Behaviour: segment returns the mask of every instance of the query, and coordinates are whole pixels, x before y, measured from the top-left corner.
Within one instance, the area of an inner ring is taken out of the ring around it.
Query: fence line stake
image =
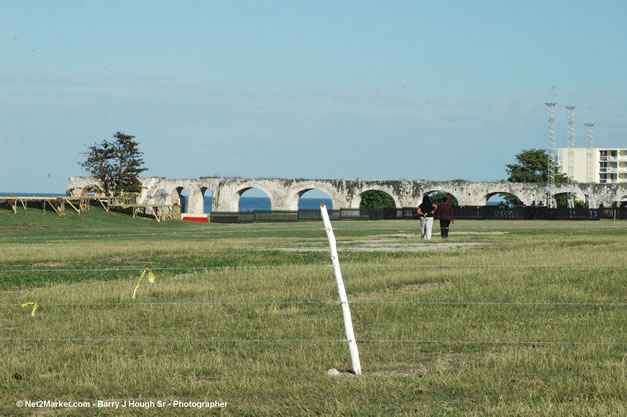
[[[321,203],[320,208],[322,217],[329,242],[329,246],[332,263],[342,309],[346,336],[348,342],[353,371],[356,375],[361,375],[361,369],[358,349],[354,333],[350,311],[340,267],[336,245],[336,241],[330,221],[327,210],[325,205]]]

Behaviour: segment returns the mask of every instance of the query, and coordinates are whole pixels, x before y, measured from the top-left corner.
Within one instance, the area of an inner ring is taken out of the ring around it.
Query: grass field
[[[153,416],[623,416],[627,414],[625,362],[627,357],[627,222],[456,221],[446,246],[441,244],[436,223],[432,242],[420,242],[416,221],[334,222],[334,227],[364,375],[352,375],[333,273],[322,223],[212,225],[177,222],[159,224],[93,208],[88,214],[59,216],[34,210],[14,212],[0,208],[0,415]],[[17,408],[16,401],[92,401],[92,408]],[[97,400],[154,402],[154,408],[96,408]],[[174,401],[228,401],[226,408],[185,408],[169,405]],[[154,285],[145,280],[131,299],[140,274],[147,267],[157,275]],[[35,315],[20,303],[38,302]],[[332,367],[341,375],[326,375]]]

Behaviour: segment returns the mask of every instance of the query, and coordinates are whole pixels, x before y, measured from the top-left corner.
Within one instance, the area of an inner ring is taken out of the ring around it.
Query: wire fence
[[[598,220],[602,217],[606,218],[627,219],[627,207],[607,209],[571,208],[553,208],[534,206],[517,207],[495,206],[455,206],[453,209],[455,218],[461,220],[467,219],[478,220]],[[215,223],[263,223],[284,222],[317,221],[321,220],[320,210],[308,209],[303,209],[295,211],[266,210],[258,210],[247,212],[210,212],[210,222]],[[417,207],[404,207],[402,208],[344,208],[328,211],[330,219],[334,221],[343,220],[387,220],[418,219]]]
[[[329,338],[188,338],[114,337],[1,337],[0,341],[9,342],[102,343],[199,343],[203,344],[218,343],[234,343],[249,344],[254,343],[303,344],[348,343],[347,339]],[[338,301],[312,300],[276,300],[254,301],[227,301],[201,300],[203,301],[97,302],[92,303],[78,302],[40,302],[39,307],[107,307],[200,306],[229,306],[318,305],[336,306],[342,304]],[[452,306],[456,307],[483,306],[524,307],[627,308],[627,302],[559,302],[537,301],[429,301],[411,300],[407,301],[395,300],[354,300],[349,303],[355,305],[392,305],[415,306]],[[493,340],[485,340],[409,339],[363,338],[357,340],[357,343],[388,344],[413,344],[462,345],[508,345],[531,346],[627,346],[627,341],[613,340]],[[10,303],[2,303],[3,308],[18,308],[20,304]]]
[[[97,343],[297,343],[301,344],[308,343],[347,343],[347,339],[252,339],[236,338],[232,339],[226,338],[115,338],[78,338],[20,337],[1,337],[0,341],[9,342],[57,342],[72,343],[76,342]],[[357,343],[412,344],[435,344],[496,345],[542,345],[563,346],[586,345],[609,346],[627,346],[627,342],[615,341],[529,341],[503,340],[444,340],[398,339],[356,339]]]
[[[104,343],[286,343],[304,344],[347,343],[346,339],[320,338],[303,339],[275,338],[165,338],[131,337],[0,337],[0,341],[9,342]],[[626,308],[627,302],[562,302],[540,301],[490,301],[438,300],[432,301],[410,300],[354,300],[349,303],[355,305],[459,306],[571,307],[580,308],[592,307],[601,308]],[[482,345],[560,346],[627,346],[627,342],[618,340],[598,340],[594,341],[576,340],[454,340],[440,339],[436,340],[422,339],[358,339],[357,343],[396,344]],[[204,300],[200,301],[119,302],[97,302],[93,303],[51,302],[42,301],[38,304],[43,307],[107,307],[130,306],[138,307],[147,306],[182,306],[237,305],[248,306],[271,305],[339,305],[340,301],[308,300],[227,301]],[[386,264],[343,264],[343,268],[401,268],[422,269],[427,268],[456,269],[553,268],[626,269],[627,264],[618,263],[614,264],[524,264],[506,263],[484,264]],[[292,264],[290,265],[246,265],[218,266],[214,265],[167,267],[150,267],[155,271],[218,271],[311,268],[332,268],[331,264]],[[135,266],[106,268],[10,268],[0,269],[0,273],[9,274],[34,273],[129,272],[138,272],[144,269]],[[253,217],[253,221],[295,221],[292,214],[284,218],[281,213],[254,212],[245,214]],[[384,219],[387,211],[367,212],[367,219],[361,210],[346,213],[346,219],[359,214],[359,220],[372,220],[373,213],[383,213]],[[400,218],[415,215],[402,209]],[[3,303],[3,308],[20,306],[16,304]],[[159,235],[155,233],[135,234],[133,235],[152,236]],[[119,237],[124,235],[110,234],[105,236]],[[319,220],[312,215],[308,220]],[[339,210],[338,216],[342,217],[342,210]],[[276,228],[267,231],[277,232]],[[234,231],[222,231],[229,234]],[[252,231],[240,231],[248,234]],[[24,293],[23,289],[16,293]],[[538,213],[537,207],[534,213]]]
[[[123,238],[148,237],[175,237],[179,236],[186,237],[194,235],[203,236],[209,236],[229,234],[249,234],[272,233],[285,231],[294,232],[316,231],[316,229],[306,228],[291,228],[287,229],[272,228],[268,229],[244,230],[239,229],[217,230],[213,229],[209,230],[179,231],[135,233],[117,233],[87,234],[55,235],[29,236],[8,236],[0,237],[0,241],[29,240],[66,240],[89,239],[114,238],[118,239]]]
[[[353,300],[348,303],[354,305],[405,305],[428,306],[506,306],[563,307],[567,306],[578,307],[627,307],[627,302],[604,303],[600,302],[558,302],[536,301],[503,302],[493,301],[408,301],[383,300]],[[70,307],[137,306],[174,306],[247,305],[341,305],[341,301],[306,300],[302,301],[298,300],[290,301],[278,300],[270,301],[187,301],[135,302],[113,302],[77,303],[39,302],[39,306]],[[16,307],[20,304],[10,303],[0,303],[0,306],[9,307]]]
[[[15,327],[15,336],[4,335],[0,340],[10,351],[39,350],[45,344],[53,344],[51,349],[63,352],[68,344],[78,344],[88,349],[130,350],[161,349],[147,346],[158,345],[168,350],[183,351],[190,346],[199,346],[202,351],[216,347],[221,350],[254,350],[253,346],[262,346],[264,350],[298,350],[300,346],[312,346],[301,350],[334,349],[337,345],[350,343],[344,338],[325,337],[321,334],[313,333],[311,338],[251,337],[227,337],[241,334],[230,332],[212,337],[178,337],[177,333],[187,336],[195,332],[157,333],[154,327],[145,332],[146,336],[131,333],[130,337],[118,329],[112,337],[97,334],[104,330],[91,329],[87,332],[76,332],[72,326],[69,337],[63,335],[37,332]],[[355,341],[361,345],[373,345],[369,349],[373,351],[424,352],[430,349],[439,353],[458,350],[493,351],[500,349],[546,351],[553,356],[578,357],[577,352],[624,351],[627,341],[618,334],[596,337],[583,332],[572,332],[562,340],[552,333],[537,332],[538,340],[534,340],[536,332],[512,332],[500,340],[497,335],[492,341],[488,333],[475,333],[475,339],[464,334],[446,333],[432,333],[436,338],[359,338]],[[349,303],[367,309],[372,306],[476,307],[494,307],[530,309],[564,308],[568,315],[573,310],[582,309],[588,315],[593,308],[605,311],[627,308],[627,302],[598,302],[592,301],[570,302],[532,300],[510,301],[470,300],[356,300]],[[128,307],[130,312],[143,312],[142,308],[156,306],[166,308],[177,306],[241,306],[245,307],[303,305],[339,306],[339,301],[317,300],[277,300],[243,301],[205,300],[191,301],[48,302],[44,300],[38,303],[43,309],[44,319],[48,307],[85,309],[103,307]],[[626,263],[546,263],[528,264],[506,263],[462,264],[407,263],[401,264],[379,263],[342,264],[345,269],[357,268],[469,270],[494,269],[557,269],[622,270],[627,269]],[[315,263],[280,265],[206,265],[184,266],[151,266],[152,271],[173,272],[197,272],[255,270],[330,269],[332,264]],[[0,274],[93,273],[140,273],[145,267],[123,266],[99,268],[0,268]],[[501,375],[507,378],[529,376],[533,378],[583,378],[588,384],[591,372],[530,373],[502,373],[497,367],[485,377],[491,378]],[[211,234],[220,233],[276,233],[279,229],[267,229],[262,231],[212,230]],[[417,373],[398,375],[379,374],[375,371],[365,373],[370,377],[423,377]],[[258,222],[281,222],[280,215],[275,213],[259,217]],[[188,236],[192,233],[175,233],[146,233],[141,236],[178,235]],[[21,308],[19,304],[1,304],[3,309]],[[59,320],[66,311],[52,313],[53,320]],[[620,380],[620,372],[616,371],[609,380]],[[594,374],[594,377],[608,379],[607,374]],[[555,365],[569,371],[573,369],[559,363]],[[591,368],[602,361],[591,359]],[[454,376],[460,375],[462,371],[445,373]],[[377,220],[369,215],[359,220]],[[315,220],[303,217],[295,221]],[[130,236],[110,234],[114,238]],[[312,229],[300,228],[309,233]],[[204,233],[192,232],[201,237]],[[532,309],[529,314],[537,314]],[[512,217],[494,217],[499,219]],[[16,292],[24,294],[24,290]]]
[[[459,269],[469,269],[530,268],[534,269],[541,268],[613,268],[620,269],[627,268],[627,264],[517,264],[513,263],[503,264],[395,264],[391,263],[381,264],[346,263],[342,264],[342,268],[413,268],[417,269],[426,268]],[[149,266],[152,271],[208,271],[231,270],[256,270],[279,269],[333,268],[332,264],[288,264],[284,265],[249,265],[191,266],[169,267]],[[44,273],[67,272],[140,272],[146,267],[115,267],[111,268],[22,268],[0,269],[0,273]]]
[[[227,224],[220,225],[225,229],[215,229],[217,228],[179,231],[170,231],[135,233],[103,233],[57,234],[57,232],[50,234],[44,233],[40,235],[28,236],[0,236],[0,242],[7,241],[60,241],[87,240],[108,238],[123,239],[142,237],[146,238],[165,237],[211,237],[228,235],[249,234],[261,234],[266,233],[273,234],[287,232],[287,233],[300,232],[314,232],[319,229],[308,227],[281,227],[282,222],[278,222],[268,228],[246,229],[232,228]],[[598,224],[592,225],[588,224],[585,226],[586,230],[596,229],[599,230],[623,230],[624,226],[620,223],[604,224]],[[381,226],[372,227],[378,232],[391,231],[389,232],[400,231],[394,223],[388,223]],[[565,226],[551,225],[549,230],[558,230],[573,229],[571,225]],[[334,227],[334,231],[353,231],[353,228],[345,228],[341,227]],[[472,233],[482,233],[480,232],[469,232]],[[542,226],[544,229],[548,226]]]

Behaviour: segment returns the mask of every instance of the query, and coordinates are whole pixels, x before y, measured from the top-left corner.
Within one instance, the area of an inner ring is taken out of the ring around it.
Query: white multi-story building
[[[604,184],[627,183],[627,148],[572,148],[573,156],[573,167],[569,170],[569,148],[558,148],[558,162],[561,172],[566,175],[570,173],[574,181],[580,183],[599,183]],[[591,165],[589,170],[588,163],[588,153],[591,152]]]

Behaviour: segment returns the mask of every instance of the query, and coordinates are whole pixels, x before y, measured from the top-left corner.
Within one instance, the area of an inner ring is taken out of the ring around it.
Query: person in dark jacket
[[[428,195],[424,195],[422,203],[418,208],[417,211],[420,216],[421,224],[421,239],[426,240],[431,240],[432,227],[434,218],[434,214],[438,207],[435,203],[434,205]]]
[[[454,222],[454,215],[452,206],[448,202],[448,198],[445,197],[435,213],[435,217],[439,218],[440,224],[441,238],[447,238],[448,236],[450,224]]]

